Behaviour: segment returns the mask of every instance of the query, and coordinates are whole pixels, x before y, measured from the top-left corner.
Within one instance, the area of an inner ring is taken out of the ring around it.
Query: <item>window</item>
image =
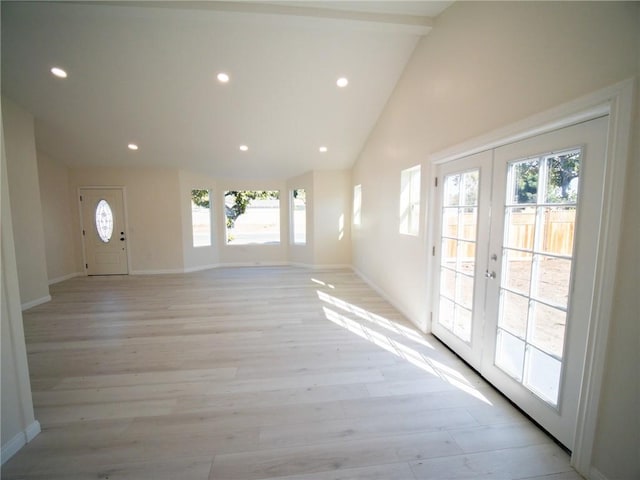
[[[290,203],[291,207],[291,221],[292,243],[298,245],[302,245],[306,244],[306,193],[304,189],[296,189],[291,191]]]
[[[110,241],[113,233],[113,214],[109,204],[105,199],[101,199],[96,206],[95,217],[96,228],[98,235],[102,242],[107,243]]]
[[[279,191],[263,191],[246,190],[242,191],[225,191],[226,238],[229,245],[265,244],[278,244],[280,240],[280,208]]]
[[[419,234],[420,216],[420,174],[421,172],[420,165],[401,171],[400,210],[400,233],[404,234],[417,236]]]
[[[210,191],[207,189],[195,189],[191,191],[191,215],[192,221],[193,247],[211,246],[211,222]]]
[[[354,186],[353,203],[353,225],[360,225],[361,223],[362,194],[361,191],[362,191],[361,184]]]

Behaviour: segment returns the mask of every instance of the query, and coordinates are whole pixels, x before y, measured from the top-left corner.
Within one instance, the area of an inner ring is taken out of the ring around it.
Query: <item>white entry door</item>
[[[608,117],[603,117],[498,148],[482,154],[493,160],[491,175],[479,175],[480,196],[475,253],[474,284],[461,288],[457,279],[455,296],[473,295],[470,335],[456,334],[456,310],[465,302],[451,301],[452,281],[446,264],[452,253],[451,245],[437,257],[441,271],[436,279],[434,333],[464,358],[486,378],[569,449],[573,448],[580,388],[583,376],[587,334],[590,320],[601,213]],[[442,233],[447,228],[451,197],[447,182],[454,182],[447,163],[438,168],[438,178],[445,177],[439,193],[442,250],[450,241],[448,235]],[[491,191],[487,217],[482,216],[482,193],[486,187]],[[468,209],[464,222],[458,219],[458,232],[471,213]],[[477,156],[450,163],[460,164]]]
[[[83,240],[87,275],[105,275],[128,274],[127,253],[127,239],[125,225],[123,192],[122,188],[80,188],[80,200],[82,216]]]

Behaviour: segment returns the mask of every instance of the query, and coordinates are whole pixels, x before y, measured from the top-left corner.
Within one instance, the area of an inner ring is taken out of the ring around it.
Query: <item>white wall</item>
[[[640,45],[640,3],[580,2],[456,2],[438,18],[431,33],[420,42],[353,170],[353,184],[361,183],[363,191],[362,225],[353,232],[354,265],[419,325],[426,326],[428,288],[426,278],[427,248],[422,227],[420,238],[409,238],[398,234],[398,201],[401,170],[421,163],[423,179],[430,178],[428,158],[430,154],[628,78],[637,77]],[[619,271],[605,383],[605,388],[594,455],[594,465],[605,477],[623,479],[640,478],[637,413],[638,397],[637,353],[638,349],[637,261],[628,263]],[[624,238],[621,253],[623,262],[636,258],[638,218],[635,195],[626,205]],[[637,149],[627,180],[634,187],[639,184]],[[424,185],[421,210],[427,212],[425,198],[430,192],[431,185]],[[632,127],[637,145],[640,126],[637,121]]]
[[[351,171],[337,171],[313,171],[313,217],[314,249],[314,265],[319,266],[338,266],[351,264]]]
[[[180,170],[179,174],[180,182],[180,202],[182,218],[182,234],[184,265],[185,271],[191,271],[214,267],[219,263],[219,248],[220,244],[218,231],[221,227],[219,220],[215,215],[214,202],[220,202],[215,179],[205,175]],[[211,246],[194,247],[191,210],[191,193],[192,189],[209,189],[210,193],[212,224],[211,222],[212,238]]]
[[[50,284],[81,274],[83,270],[77,254],[80,247],[78,232],[73,229],[74,219],[78,214],[78,208],[74,208],[75,195],[70,196],[69,183],[69,170],[67,166],[60,162],[54,160],[42,152],[37,152],[38,173],[43,220],[48,279]]]
[[[50,300],[46,264],[45,245],[36,153],[33,116],[8,98],[2,97],[2,111],[10,202],[14,220],[13,228],[15,239],[20,295],[23,308],[27,308]]]
[[[84,186],[126,186],[126,212],[129,228],[127,240],[131,263],[131,273],[147,273],[180,272],[184,271],[182,221],[180,195],[180,183],[177,169],[112,167],[106,168],[70,168],[69,173],[69,188],[76,203],[78,188]],[[79,232],[79,213],[74,218],[73,231]],[[77,254],[81,257],[83,251],[79,248]]]
[[[0,414],[1,422],[0,429],[1,451],[0,455],[1,463],[5,462],[40,431],[40,427],[34,416],[23,328],[15,249],[7,179],[6,158],[3,137],[1,156],[1,224],[0,289],[1,293],[0,308],[1,323],[0,327],[1,381],[0,400],[1,410]]]

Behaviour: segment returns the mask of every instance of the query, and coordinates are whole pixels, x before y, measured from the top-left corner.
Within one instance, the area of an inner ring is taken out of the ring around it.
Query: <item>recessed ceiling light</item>
[[[53,75],[59,78],[67,78],[67,72],[64,70],[58,67],[52,67],[50,71]]]
[[[218,82],[225,83],[229,82],[230,78],[228,74],[223,72],[222,72],[217,75]]]
[[[248,151],[248,149],[249,149],[247,145],[242,145],[238,148],[242,151]]]
[[[138,148],[139,148],[137,144],[131,143],[127,145],[130,150],[138,150]]]
[[[336,83],[338,87],[343,88],[347,86],[349,82],[347,78],[345,77],[339,77]]]
[[[328,149],[326,146],[323,146],[319,147],[319,152],[324,153],[325,153],[329,150]]]

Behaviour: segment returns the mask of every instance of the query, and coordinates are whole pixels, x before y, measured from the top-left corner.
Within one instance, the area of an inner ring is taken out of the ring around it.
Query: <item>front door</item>
[[[569,449],[573,448],[580,388],[582,382],[587,335],[590,320],[601,213],[608,117],[603,117],[484,152],[486,162],[492,161],[491,175],[479,175],[479,198],[476,231],[473,284],[466,277],[462,283],[457,277],[465,272],[455,267],[455,281],[446,260],[456,251],[456,265],[472,264],[470,247],[460,253],[459,244],[469,241],[458,233],[455,251],[448,234],[441,233],[440,272],[435,284],[434,333],[461,355],[486,378]],[[460,183],[455,175],[469,175],[466,167],[452,174],[448,163],[438,167],[438,179],[443,178],[438,212],[442,233],[448,228],[453,210],[449,184]],[[472,228],[473,206],[467,200],[458,208],[457,233]],[[488,213],[483,217],[482,194],[485,188],[490,188]],[[472,322],[456,321],[460,309]],[[450,163],[462,165],[478,155]],[[471,305],[468,315],[465,305]]]
[[[127,240],[125,226],[123,188],[80,188],[80,201],[82,217],[83,240],[87,275],[105,275],[128,274],[127,253]]]

